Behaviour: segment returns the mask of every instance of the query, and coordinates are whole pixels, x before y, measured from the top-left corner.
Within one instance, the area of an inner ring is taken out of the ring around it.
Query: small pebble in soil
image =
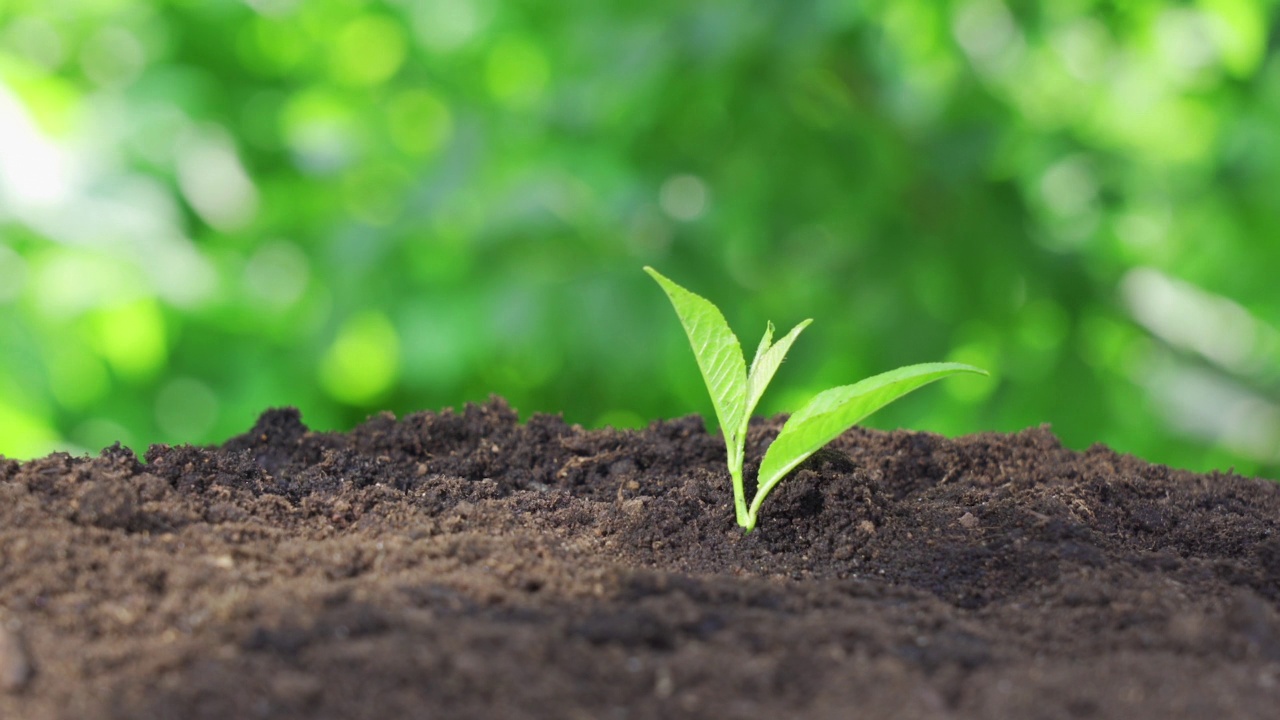
[[[29,682],[35,673],[22,638],[17,631],[0,625],[0,692],[12,693],[22,690]]]

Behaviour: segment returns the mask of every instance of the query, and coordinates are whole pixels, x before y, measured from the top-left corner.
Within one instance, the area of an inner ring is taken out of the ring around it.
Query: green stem
[[[749,528],[749,524],[754,525],[748,511],[743,481],[743,459],[741,451],[735,452],[735,448],[729,446],[727,454],[728,466],[730,471],[734,498],[736,519],[740,526]]]

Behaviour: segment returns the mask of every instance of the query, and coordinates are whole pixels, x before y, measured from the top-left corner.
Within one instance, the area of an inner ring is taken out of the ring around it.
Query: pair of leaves
[[[801,462],[862,419],[905,394],[944,377],[963,372],[987,374],[985,370],[959,363],[925,363],[895,369],[852,384],[822,391],[789,418],[761,461],[756,493],[749,507],[746,502],[742,476],[746,431],[750,416],[796,337],[812,320],[803,321],[776,343],[772,342],[773,326],[770,322],[748,369],[739,342],[716,305],[671,281],[649,266],[644,268],[667,293],[688,336],[724,435],[738,523],[748,531],[755,527],[761,505],[775,486]]]
[[[777,343],[772,343],[773,325],[769,323],[749,369],[746,365],[739,341],[716,306],[665,277],[652,268],[646,267],[646,271],[656,280],[668,295],[687,333],[727,443],[733,445],[745,442],[746,427],[752,412],[797,336],[812,321],[807,319],[799,324]]]

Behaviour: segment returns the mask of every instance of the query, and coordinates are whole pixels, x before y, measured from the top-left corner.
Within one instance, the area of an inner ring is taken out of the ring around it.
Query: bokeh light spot
[[[273,241],[265,244],[256,250],[246,263],[243,274],[243,282],[248,295],[254,299],[274,309],[289,308],[301,298],[308,284],[310,271],[307,256],[297,245],[286,241]]]
[[[1172,7],[1162,11],[1155,25],[1157,44],[1160,58],[1167,69],[1173,72],[1176,78],[1190,80],[1196,72],[1211,65],[1217,59],[1217,52],[1214,46],[1209,18],[1203,13],[1190,8]]]
[[[33,295],[36,306],[42,314],[51,319],[60,320],[112,303],[118,303],[136,299],[146,285],[137,270],[121,259],[98,253],[70,251],[59,247],[32,258]]]
[[[1005,4],[997,0],[971,0],[958,8],[953,23],[953,32],[958,42],[978,68],[990,75],[1000,75],[1015,68],[1025,44],[1016,20]]]
[[[671,177],[662,184],[659,193],[659,203],[664,212],[673,219],[684,221],[693,221],[703,216],[707,209],[710,194],[705,182],[696,176],[684,174]]]
[[[63,200],[68,193],[74,177],[73,164],[67,152],[44,135],[33,113],[0,82],[0,197],[18,208],[52,206]],[[36,97],[37,104],[43,98]]]
[[[190,134],[180,145],[177,160],[178,184],[184,196],[199,216],[212,227],[221,231],[230,232],[243,228],[253,220],[258,208],[258,192],[242,164],[231,140],[220,127]]]
[[[61,406],[71,410],[82,410],[103,397],[110,389],[110,378],[101,360],[79,343],[65,341],[51,352],[47,368],[51,392]]]
[[[1056,214],[1063,217],[1077,216],[1089,210],[1097,194],[1097,185],[1092,171],[1086,159],[1079,156],[1071,156],[1060,161],[1049,167],[1040,179],[1039,189],[1047,206]]]
[[[332,174],[348,166],[357,154],[355,131],[356,124],[349,105],[335,95],[320,89],[311,89],[298,92],[287,101],[285,109],[281,115],[282,131],[297,166],[305,172],[318,175]]]
[[[1209,15],[1211,27],[1224,66],[1237,76],[1245,76],[1255,71],[1265,57],[1267,42],[1267,26],[1262,4],[1252,0],[1200,0],[1199,4]]]
[[[125,446],[134,446],[132,431],[112,418],[102,417],[95,417],[78,424],[70,433],[70,439],[80,447],[70,449],[76,452],[85,451],[94,452],[118,442]]]
[[[7,405],[0,399],[0,437],[4,438],[5,456],[14,459],[27,459],[41,455],[49,451],[57,439],[57,435],[47,421],[32,414]]]
[[[372,225],[383,226],[393,221],[402,208],[405,189],[412,179],[407,172],[398,166],[390,163],[376,163],[355,169],[344,178],[343,189],[347,207],[354,216]]]
[[[161,311],[157,304],[151,299],[142,299],[130,303],[95,310],[90,316],[93,343],[96,349],[118,374],[129,379],[139,380],[148,377],[164,365],[167,355],[165,326]]]
[[[331,58],[331,72],[337,80],[346,84],[359,86],[380,84],[390,78],[404,63],[407,52],[407,42],[401,26],[388,18],[370,15],[354,19],[338,34]]]
[[[489,53],[486,71],[487,87],[494,98],[505,105],[523,107],[531,105],[540,98],[550,77],[548,61],[540,48],[530,40],[517,36],[509,36],[497,42]]]
[[[1106,26],[1101,22],[1092,18],[1082,18],[1065,26],[1055,34],[1051,40],[1055,49],[1062,58],[1064,66],[1069,74],[1081,82],[1094,83],[1104,79],[1112,51]]]
[[[953,398],[966,404],[976,404],[986,400],[997,388],[1000,383],[992,378],[1002,377],[999,346],[1000,340],[999,335],[992,327],[977,322],[968,324],[961,335],[966,339],[955,345],[947,357],[947,361],[966,363],[986,370],[992,374],[988,377],[966,376],[962,380],[943,383],[944,390]]]
[[[246,29],[246,41],[249,45],[245,53],[247,62],[259,70],[280,74],[285,74],[297,68],[307,55],[308,46],[296,23],[258,17]]]
[[[198,380],[180,377],[167,382],[156,395],[155,410],[157,426],[171,441],[194,442],[208,433],[216,421],[219,405],[217,397],[209,386]]]
[[[9,49],[19,56],[48,70],[53,70],[64,62],[66,50],[62,36],[55,27],[42,17],[17,17],[11,21],[0,39],[0,44]]]
[[[392,140],[401,150],[411,155],[423,156],[436,152],[452,136],[453,120],[449,107],[435,95],[422,89],[412,89],[401,92],[393,98],[388,107],[388,121]]]
[[[1070,319],[1066,312],[1054,301],[1046,299],[1035,299],[1026,303],[1019,311],[1018,339],[1023,345],[1038,351],[1050,351],[1058,349],[1066,339],[1070,330]]]
[[[336,399],[349,404],[358,405],[369,403],[390,388],[398,377],[400,368],[399,355],[399,339],[395,329],[385,316],[376,312],[368,312],[348,320],[341,328],[334,342],[325,353],[319,365],[319,379],[326,392]]]
[[[0,304],[12,302],[20,296],[24,287],[26,279],[26,263],[18,253],[6,246],[0,244]]]
[[[246,4],[262,15],[277,17],[282,17],[287,16],[295,11],[297,7],[303,0],[245,0]]]
[[[146,62],[145,51],[142,44],[133,32],[125,28],[108,25],[98,30],[85,42],[80,55],[81,66],[86,76],[96,84],[106,87],[124,87],[134,82],[144,69]]]
[[[465,45],[479,33],[483,24],[482,16],[475,0],[433,0],[432,2],[412,3],[413,12],[412,21],[416,36],[425,47],[436,52],[451,52]]]

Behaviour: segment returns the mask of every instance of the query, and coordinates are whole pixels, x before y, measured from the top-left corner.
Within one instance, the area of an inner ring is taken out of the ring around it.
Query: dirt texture
[[[1273,718],[1280,702],[1280,485],[1230,474],[1192,475],[1097,447],[1081,452],[1064,449],[1048,428],[949,439],[922,432],[851,430],[798,469],[766,503],[759,529],[746,536],[735,526],[723,445],[696,416],[655,423],[643,431],[586,430],[543,415],[522,424],[503,400],[462,410],[375,417],[347,434],[310,432],[294,409],[269,410],[250,431],[216,448],[152,446],[142,460],[118,446],[89,459],[58,454],[28,462],[0,461],[0,719],[199,718]],[[752,423],[747,468],[778,431],[783,417]]]

